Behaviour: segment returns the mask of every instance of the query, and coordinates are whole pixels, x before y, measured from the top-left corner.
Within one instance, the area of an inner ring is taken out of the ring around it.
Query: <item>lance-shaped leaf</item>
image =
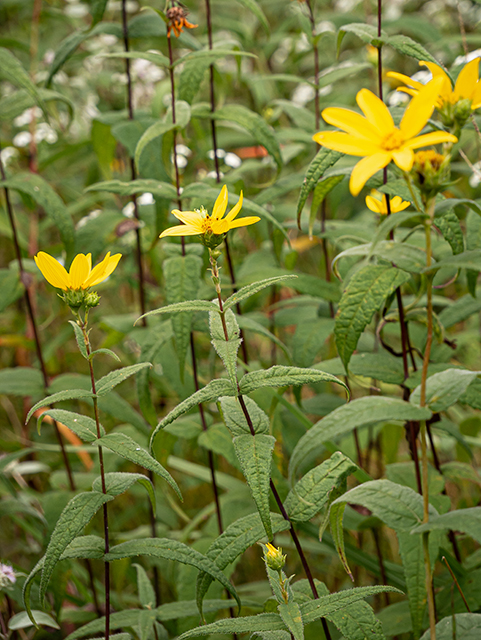
[[[291,520],[300,522],[309,520],[318,513],[327,501],[333,489],[349,475],[357,470],[357,465],[340,452],[335,452],[330,458],[307,473],[292,489],[284,502],[284,506]]]
[[[336,438],[347,434],[357,428],[378,422],[397,420],[404,422],[408,420],[427,420],[432,416],[431,411],[426,408],[421,408],[399,399],[379,396],[372,396],[356,399],[334,410],[307,431],[298,442],[291,456],[289,467],[289,477],[292,478],[299,470],[317,457],[324,449],[324,443]]]
[[[243,332],[250,331],[257,333],[267,338],[278,346],[284,353],[289,363],[291,363],[292,359],[288,349],[284,343],[279,338],[260,323],[256,321],[252,318],[246,315],[237,316],[238,323]]]
[[[259,514],[255,513],[239,519],[227,527],[223,533],[213,542],[206,553],[207,557],[214,562],[219,569],[223,570],[250,547],[265,537],[265,529]],[[202,602],[213,579],[209,574],[199,573],[197,581],[197,600]],[[290,523],[279,514],[271,513],[270,516],[273,534],[290,529]]]
[[[282,603],[278,605],[278,611],[284,623],[289,630],[294,640],[304,640],[304,626],[299,605],[295,601],[291,601],[286,604]]]
[[[91,418],[87,416],[73,412],[55,409],[49,409],[41,414],[38,419],[37,429],[39,434],[40,434],[42,422],[46,416],[50,416],[52,419],[65,425],[83,441],[86,442],[92,442],[97,439],[96,422]],[[104,435],[105,431],[102,425],[100,425],[101,434]]]
[[[135,152],[135,164],[138,169],[141,156],[143,152],[150,142],[170,131],[177,129],[182,129],[186,127],[190,120],[191,114],[190,105],[183,101],[176,101],[175,105],[176,117],[176,123],[172,122],[172,111],[169,109],[165,122],[159,121],[149,127],[141,137],[137,145]]]
[[[76,321],[69,320],[69,322],[72,326],[74,330],[76,341],[80,352],[83,357],[88,360],[89,358],[84,338],[82,331],[80,327]]]
[[[477,272],[481,271],[481,249],[472,249],[474,250],[465,251],[456,255],[453,255],[436,262],[428,268],[427,266],[423,271],[427,272],[443,268],[459,269],[463,268]]]
[[[456,510],[430,518],[429,522],[420,525],[413,529],[413,533],[419,533],[436,530],[454,530],[462,532],[470,536],[479,543],[481,543],[481,507],[472,507],[470,508]]]
[[[105,479],[106,493],[111,496],[114,497],[126,492],[132,485],[138,482],[146,488],[151,502],[154,515],[155,517],[156,507],[156,500],[152,482],[149,478],[141,474],[136,473],[118,472],[110,472],[105,474]],[[97,477],[93,483],[93,491],[102,492],[102,484],[101,477]]]
[[[158,52],[151,51],[147,52],[137,51],[119,51],[121,52],[97,54],[100,56],[98,57],[111,58],[143,59],[152,63],[157,66],[167,68],[170,66],[170,62],[169,58]]]
[[[43,110],[48,120],[48,114],[40,92],[38,88],[32,81],[29,75],[20,62],[8,49],[0,46],[0,78],[9,82],[15,86],[25,90]]]
[[[327,617],[331,614],[349,607],[353,604],[370,596],[385,592],[403,593],[394,587],[386,586],[374,586],[372,587],[362,587],[344,590],[339,592],[324,596],[312,601],[303,603],[300,606],[302,617],[304,624],[308,624],[323,617]]]
[[[220,633],[224,634],[243,633],[251,633],[264,631],[281,630],[287,630],[282,618],[276,613],[263,613],[257,615],[245,617],[239,617],[232,619],[224,619],[189,630],[180,635],[177,640],[186,640],[194,637]]]
[[[393,36],[389,36],[385,43],[404,55],[407,55],[421,61],[429,61],[439,66],[438,61],[421,45],[410,37],[403,35],[397,35]]]
[[[349,491],[333,502],[331,509],[336,519],[334,530],[336,545],[343,558],[343,563],[347,566],[344,551],[340,544],[343,537],[342,528],[342,518],[345,504],[358,504],[370,509],[373,515],[395,530],[397,534],[409,598],[409,604],[415,637],[419,637],[421,631],[426,600],[422,535],[412,535],[413,528],[420,524],[423,518],[423,501],[421,496],[410,488],[385,480],[376,480],[361,485]],[[439,538],[432,537],[430,541],[430,556],[434,564],[439,545]],[[434,518],[438,515],[436,509],[430,505],[430,516]]]
[[[219,581],[236,600],[240,608],[241,603],[234,587],[224,574],[209,558],[192,548],[176,540],[164,538],[149,538],[145,539],[137,539],[122,543],[111,548],[104,558],[108,561],[143,555],[171,560],[194,566],[194,567],[209,574],[215,579]],[[198,610],[202,613],[201,608]]]
[[[330,382],[338,384],[344,387],[349,394],[349,391],[347,387],[341,380],[330,374],[315,369],[277,365],[268,369],[250,372],[244,375],[239,384],[241,393],[246,394],[263,387],[271,387],[273,388],[294,385],[292,386],[300,386],[306,384],[315,384],[321,382]]]
[[[150,444],[152,450],[153,443],[160,430],[194,407],[201,403],[216,401],[222,396],[234,396],[238,393],[236,389],[228,379],[214,379],[204,387],[187,398],[173,409],[157,426],[151,435]]]
[[[127,435],[117,432],[112,432],[105,435],[101,438],[95,441],[96,445],[105,447],[111,451],[116,453],[122,457],[155,473],[167,481],[176,492],[180,499],[183,500],[179,487],[168,471],[146,450],[140,447],[138,443]]]
[[[436,640],[453,640],[453,638],[458,638],[464,640],[478,640],[481,635],[481,614],[477,613],[459,613],[457,614],[448,616],[439,621],[436,625]],[[431,640],[431,633],[428,629],[420,640]]]
[[[143,609],[129,609],[118,612],[111,612],[109,617],[110,623],[110,631],[126,628],[137,628],[142,610]],[[100,617],[84,625],[67,636],[64,640],[74,640],[97,633],[100,634],[105,633],[105,617]],[[121,633],[109,636],[115,640],[131,640],[132,636],[130,633]],[[98,636],[98,640],[105,638],[105,636]]]
[[[99,380],[98,379],[96,386],[97,396],[103,396],[107,394],[116,386],[142,369],[148,367],[152,367],[151,362],[144,362],[114,370]]]
[[[140,564],[135,563],[132,565],[137,570],[137,584],[139,595],[139,599],[142,606],[147,608],[152,609],[156,606],[156,601],[155,592],[150,580],[145,570]]]
[[[312,239],[313,235],[314,225],[317,218],[320,206],[328,194],[343,180],[345,176],[341,174],[342,175],[335,175],[326,177],[320,180],[314,190],[309,217],[309,238]]]
[[[231,397],[221,397],[220,401],[222,416],[227,427],[233,436],[237,436],[251,433],[247,420],[242,410],[238,399]],[[255,401],[248,397],[244,397],[244,402],[251,420],[255,434],[268,434],[270,429],[269,419],[266,413],[259,407]]]
[[[87,192],[92,191],[107,192],[117,194],[121,196],[130,196],[142,193],[150,193],[154,196],[157,196],[168,199],[175,199],[177,196],[176,188],[171,184],[153,179],[138,179],[127,182],[116,180],[104,181],[97,183],[91,185],[84,190]]]
[[[73,221],[64,203],[60,197],[48,183],[38,175],[33,173],[19,173],[14,176],[9,178],[5,181],[1,182],[1,185],[25,194],[32,198],[45,212],[59,232],[67,253],[68,259],[72,256],[74,248],[75,236],[75,230]]]
[[[190,312],[204,311],[208,312],[215,311],[219,312],[219,307],[213,302],[205,300],[194,300],[190,301],[186,301],[164,306],[158,309],[153,310],[145,314],[137,319],[135,324],[137,324],[142,318],[160,314],[165,314],[169,313],[176,314]]]
[[[67,559],[79,558],[102,559],[105,549],[105,541],[100,537],[93,535],[76,537],[65,549],[60,556],[59,561]],[[37,563],[26,579],[23,586],[23,598],[25,607],[32,621],[34,621],[31,615],[30,598],[30,594],[35,576],[43,569],[46,556],[43,556]]]
[[[435,223],[443,235],[445,239],[450,245],[454,255],[462,253],[464,250],[464,235],[458,218],[453,211],[449,211],[449,212],[436,219]]]
[[[337,349],[347,371],[350,358],[356,348],[360,336],[371,320],[374,314],[381,306],[386,298],[410,278],[409,274],[397,268],[370,264],[357,271],[349,282],[340,301],[334,330]]]
[[[209,325],[212,342],[216,352],[222,360],[233,386],[236,387],[237,383],[237,354],[241,344],[240,331],[235,315],[229,308],[225,313],[224,318],[227,331],[228,340],[227,341],[224,332],[224,328],[220,314],[217,312],[209,312]]]
[[[329,168],[337,162],[343,155],[342,153],[322,147],[320,150],[312,161],[308,168],[299,196],[297,207],[298,227],[300,224],[300,217],[306,201],[309,195],[325,172]]]
[[[45,554],[40,585],[40,601],[44,598],[48,584],[54,569],[66,548],[72,541],[84,528],[103,504],[113,500],[113,496],[96,491],[79,493],[71,499],[61,513],[51,537]]]
[[[27,423],[35,412],[38,409],[61,401],[73,399],[84,399],[96,397],[92,392],[85,389],[70,389],[62,391],[53,394],[36,403],[30,410],[27,415],[26,422]]]
[[[163,262],[166,291],[166,298],[169,305],[196,299],[200,283],[200,274],[202,266],[202,260],[199,256],[189,254],[170,258]],[[175,339],[180,375],[182,380],[185,368],[185,360],[190,340],[193,312],[178,314],[172,324]]]
[[[8,622],[8,628],[10,631],[14,631],[32,626],[33,624],[39,628],[39,625],[44,625],[56,629],[60,629],[59,625],[52,616],[42,611],[36,610],[31,610],[29,615],[27,612],[21,612],[12,616]]]
[[[223,306],[225,310],[229,309],[251,296],[268,287],[279,283],[284,282],[297,278],[297,275],[285,275],[281,276],[276,276],[252,283],[243,287],[226,299]]]
[[[426,404],[432,412],[437,412],[444,411],[457,402],[462,395],[481,372],[453,368],[435,374],[429,377],[426,383]],[[419,385],[413,392],[410,397],[410,402],[417,405],[420,403],[421,385]]]

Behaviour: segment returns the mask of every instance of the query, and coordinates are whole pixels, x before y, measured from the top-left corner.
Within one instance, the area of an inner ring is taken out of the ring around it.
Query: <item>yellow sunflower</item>
[[[423,135],[417,136],[425,126],[433,111],[441,89],[442,78],[435,78],[421,89],[408,106],[398,129],[394,124],[391,114],[385,104],[371,91],[363,89],[357,93],[356,100],[364,116],[350,110],[341,108],[327,108],[321,113],[325,121],[343,130],[345,132],[319,132],[312,138],[321,145],[334,150],[363,158],[353,169],[350,180],[350,190],[353,195],[357,195],[370,177],[393,161],[403,171],[408,172],[412,168],[414,156],[413,149],[425,146],[446,142],[457,142],[457,138],[452,134],[441,131],[434,131]]]
[[[111,256],[109,251],[104,259],[92,269],[91,264],[91,254],[78,254],[74,259],[71,265],[69,272],[54,258],[41,250],[34,258],[37,266],[45,278],[51,285],[64,291],[73,290],[84,290],[96,285],[105,280],[115,269],[122,255],[119,253]]]

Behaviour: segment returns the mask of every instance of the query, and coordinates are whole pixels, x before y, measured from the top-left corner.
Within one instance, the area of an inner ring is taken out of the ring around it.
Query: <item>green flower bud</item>
[[[225,234],[219,235],[214,234],[211,230],[207,230],[204,234],[200,236],[201,238],[201,242],[208,248],[212,250],[219,246],[223,241],[225,237]]]
[[[86,293],[84,301],[84,304],[86,308],[90,308],[94,307],[98,305],[100,301],[100,297],[97,293],[93,291],[91,292]]]
[[[285,564],[286,560],[286,555],[282,555],[282,549],[276,547],[269,542],[264,548],[264,556],[267,566],[271,569],[277,571],[281,571]]]

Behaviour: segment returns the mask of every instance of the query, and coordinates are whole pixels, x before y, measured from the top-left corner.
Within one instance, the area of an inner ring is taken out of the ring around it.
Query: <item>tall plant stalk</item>
[[[145,279],[142,258],[141,236],[139,211],[138,206],[137,197],[134,193],[131,197],[134,209],[134,215],[137,222],[136,233],[136,254],[137,268],[139,280],[139,295],[143,326],[146,326],[147,322],[145,315],[146,311],[145,298]],[[134,116],[131,73],[130,64],[130,60],[127,56],[125,59],[125,68],[127,79],[127,98],[128,114],[129,120],[134,121]],[[126,5],[126,0],[122,0],[122,22],[124,49],[127,54],[129,51],[129,40],[127,16]],[[131,156],[130,160],[131,180],[135,180],[137,176],[134,160]]]
[[[312,594],[316,600],[319,596],[309,564],[303,550],[299,539],[292,523],[286,511],[272,479],[270,479],[270,488],[277,505],[283,517],[290,525],[289,532],[297,551],[306,576],[309,583]],[[226,322],[221,291],[220,278],[216,259],[210,250],[210,261],[212,269],[212,279],[214,283],[219,304],[220,314],[225,340],[229,342],[229,337]],[[238,382],[237,387],[239,392],[238,399],[241,408],[252,436],[255,436],[255,431],[252,420],[240,390]],[[331,640],[330,634],[326,620],[322,618],[322,625],[327,640]]]
[[[96,395],[96,385],[93,367],[92,356],[92,351],[87,327],[88,323],[88,309],[83,320],[77,312],[77,321],[83,335],[86,350],[88,358],[90,379],[91,379],[91,388],[93,395],[94,416],[95,420],[97,436],[99,440],[102,436],[99,418],[98,401]],[[105,639],[108,640],[110,636],[110,565],[108,561],[104,561],[104,576],[105,582],[104,586],[105,592]],[[108,511],[108,505],[104,502],[103,507],[104,541],[105,543],[105,554],[108,554],[110,549],[109,534]],[[106,496],[105,470],[103,456],[103,448],[98,446],[102,493]]]
[[[208,459],[215,504],[216,506],[216,515],[219,534],[223,533],[223,524],[219,496],[219,492],[215,475],[215,465],[213,453],[209,450],[208,453]],[[173,62],[173,52],[170,34],[167,37],[168,44],[170,81],[171,91],[172,121],[175,126],[176,123],[175,94],[175,82]],[[182,211],[182,205],[180,187],[180,179],[176,148],[177,134],[174,126],[173,132],[173,158],[175,177],[175,184],[178,208]],[[192,330],[190,336],[190,348],[192,364],[194,385],[197,392],[200,388],[198,376],[194,337]],[[202,429],[205,432],[208,428],[202,403],[198,405]],[[185,257],[185,243],[183,235],[181,238],[182,253]]]

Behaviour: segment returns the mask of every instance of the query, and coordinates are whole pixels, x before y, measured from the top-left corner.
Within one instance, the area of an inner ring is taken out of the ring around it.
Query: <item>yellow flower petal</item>
[[[215,234],[220,235],[232,229],[250,225],[257,222],[261,219],[256,216],[247,216],[245,217],[239,218],[231,222],[224,220],[215,223],[215,226],[213,226],[213,230]]]
[[[115,269],[122,255],[119,253],[111,256],[109,251],[104,259],[92,270],[88,278],[83,284],[83,288],[86,288],[94,286],[105,280]]]
[[[410,77],[400,73],[394,72],[388,72],[386,77],[392,78],[407,85],[409,87],[418,91],[423,88],[423,84],[410,78]],[[397,89],[402,90],[403,88]]]
[[[382,213],[381,208],[382,210],[382,205],[381,201],[374,197],[370,195],[365,197],[365,201],[368,208],[372,211],[376,213]]]
[[[414,149],[426,146],[447,142],[451,142],[456,143],[457,139],[454,135],[446,132],[440,131],[435,131],[419,136],[407,141],[403,146],[406,148]]]
[[[380,135],[383,137],[391,133],[394,128],[394,123],[391,115],[385,104],[373,93],[366,89],[361,89],[356,96],[356,101],[370,123]]]
[[[481,105],[481,81],[478,81],[474,90],[472,98],[472,102],[471,109],[474,110],[478,109]]]
[[[239,199],[232,209],[225,218],[225,221],[230,223],[237,216],[240,211],[242,207],[243,201],[243,192],[241,191]]]
[[[214,204],[213,210],[211,216],[212,220],[220,220],[224,214],[226,210],[228,201],[228,193],[226,185],[224,185],[221,191]]]
[[[191,211],[187,211],[173,210],[172,213],[175,217],[185,224],[197,225],[201,230],[202,226],[202,221],[203,219],[199,212]]]
[[[391,154],[386,152],[379,152],[364,158],[357,163],[352,172],[349,185],[351,193],[355,196],[358,195],[361,190],[368,179],[374,175],[377,171],[389,164],[391,158]]]
[[[91,261],[85,254],[77,254],[71,265],[69,273],[69,286],[71,289],[78,290],[83,287],[83,284],[87,279],[90,273],[90,267]]]
[[[63,266],[54,258],[45,252],[40,251],[34,258],[35,262],[37,266],[48,283],[57,288],[60,288],[66,291],[69,285],[69,277],[67,272]]]
[[[190,225],[178,225],[180,226],[175,226],[165,230],[160,234],[159,238],[170,236],[179,236],[198,235],[202,233],[196,226]]]
[[[362,116],[350,110],[342,108],[327,108],[322,111],[322,116],[325,121],[330,124],[344,130],[346,133],[351,134],[359,138],[364,138],[371,141],[373,139],[381,139],[377,130]]]
[[[411,170],[413,164],[414,156],[413,152],[411,148],[402,148],[392,152],[393,160],[398,167],[407,172]]]
[[[400,124],[400,130],[406,140],[415,136],[423,129],[432,114],[443,83],[443,77],[437,77],[430,81],[411,101],[404,114]]]
[[[123,255],[119,253],[109,257],[109,260],[103,276],[95,279],[89,286],[93,286],[104,280],[110,276],[117,266],[122,256]]]
[[[456,102],[461,99],[466,98],[472,99],[475,88],[479,78],[479,58],[475,58],[463,67],[457,78],[454,90],[454,99]]]
[[[443,79],[440,87],[439,94],[442,100],[446,102],[450,101],[452,93],[452,86],[450,78],[442,68],[434,63],[423,61],[422,60],[419,64],[426,67],[431,71],[433,79],[439,78]]]
[[[321,132],[314,135],[313,139],[321,145],[331,149],[355,156],[366,156],[378,150],[378,146],[371,143],[364,139],[356,138],[349,134],[337,132]]]

